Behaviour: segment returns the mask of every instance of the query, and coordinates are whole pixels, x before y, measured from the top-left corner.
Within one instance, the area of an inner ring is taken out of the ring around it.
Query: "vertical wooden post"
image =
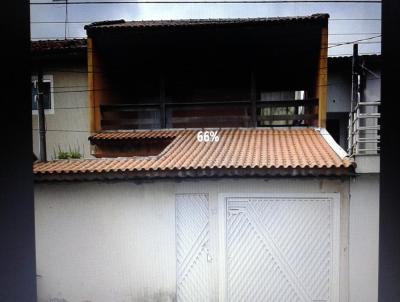
[[[87,38],[87,51],[88,73],[88,80],[89,98],[90,126],[90,130],[92,134],[99,131],[101,129],[100,118],[100,110],[98,101],[96,97],[96,87],[95,60],[95,56],[93,46],[93,42],[92,38]]]
[[[160,75],[160,90],[159,94],[160,98],[160,128],[166,128],[166,121],[165,102],[165,77],[164,70],[161,70]]]
[[[257,117],[256,98],[256,78],[254,69],[252,66],[251,73],[251,85],[250,90],[251,110],[251,121],[252,127],[257,127]]]
[[[40,159],[43,163],[47,161],[46,139],[45,118],[44,97],[43,72],[41,68],[38,73],[37,85],[38,91],[38,97],[37,95],[38,103],[38,109],[39,127],[39,131],[40,151]]]
[[[327,101],[328,69],[328,20],[326,20],[326,24],[322,27],[321,32],[321,39],[319,59],[318,68],[316,96],[318,99],[318,127],[322,128],[326,128],[327,105]]]

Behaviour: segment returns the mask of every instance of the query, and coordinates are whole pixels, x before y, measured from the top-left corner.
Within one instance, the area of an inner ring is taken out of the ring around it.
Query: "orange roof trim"
[[[330,144],[324,137],[325,133],[321,133],[318,129],[306,128],[279,129],[275,128],[235,128],[233,129],[212,129],[218,131],[219,142],[198,142],[197,137],[198,129],[148,130],[102,132],[91,137],[90,139],[103,140],[167,137],[175,137],[169,146],[158,156],[138,157],[85,159],[79,160],[61,160],[34,163],[34,173],[37,178],[51,179],[47,176],[96,175],[107,174],[107,178],[118,174],[120,179],[124,173],[133,177],[162,177],[175,176],[179,177],[194,176],[255,175],[260,176],[277,175],[314,175],[318,174],[329,175],[338,175],[348,173],[356,164],[347,157],[341,158]],[[171,174],[167,172],[176,172]]]

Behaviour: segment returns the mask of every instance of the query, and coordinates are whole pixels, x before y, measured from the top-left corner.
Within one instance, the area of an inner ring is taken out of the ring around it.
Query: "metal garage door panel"
[[[209,301],[210,288],[209,265],[207,259],[209,248],[209,228],[208,197],[206,194],[182,194],[176,196],[176,224],[177,258],[177,302],[204,301]]]
[[[227,201],[227,281],[228,298],[229,302],[238,301],[332,301],[333,241],[332,204],[333,200],[329,198],[232,198]]]

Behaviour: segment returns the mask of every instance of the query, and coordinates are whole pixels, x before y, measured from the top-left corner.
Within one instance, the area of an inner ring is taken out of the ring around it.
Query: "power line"
[[[382,34],[378,34],[371,37],[364,38],[350,41],[340,42],[335,42],[336,44],[332,46],[331,46],[327,48],[331,48],[343,45],[356,43],[377,38],[382,37]],[[52,37],[42,37],[40,38],[47,39]],[[356,35],[359,33],[351,33]],[[90,52],[94,53],[96,52],[92,51]],[[367,34],[369,33],[364,33]],[[345,34],[348,35],[350,34]],[[372,32],[371,34],[373,34]],[[337,35],[339,35],[338,33]],[[321,49],[323,49],[322,47]],[[329,34],[328,35],[329,37]]]
[[[382,21],[382,19],[380,18],[330,18],[327,20],[332,21]]]
[[[367,33],[329,33],[328,36],[346,36],[363,35],[379,35],[382,33],[380,32],[369,32],[371,33],[365,32]]]
[[[381,19],[375,18],[347,18],[339,19],[331,18],[333,19],[329,19],[329,21],[381,21]],[[34,24],[63,24],[66,22],[64,21],[32,21],[29,23]],[[69,21],[66,23],[71,24],[88,24],[93,23],[98,21],[92,20],[94,21]]]
[[[65,40],[67,36],[68,20],[68,0],[65,0]]]
[[[329,36],[353,36],[372,35],[379,35],[382,33],[376,32],[369,32],[371,33],[365,32],[367,33],[330,33],[326,35]],[[32,37],[31,39],[36,42],[36,40],[60,40],[60,37],[52,36],[46,36],[42,37]],[[68,36],[67,39],[86,39],[86,37],[84,36]]]
[[[367,40],[369,40],[380,37],[383,35],[379,35],[371,37],[347,42],[346,42],[335,44],[326,48],[331,48],[345,45],[352,44],[357,42],[361,42]],[[57,91],[53,91],[53,93],[76,93],[87,92],[102,91],[106,91],[111,89],[95,89],[89,90],[91,89],[85,89],[83,90],[77,90]],[[102,71],[94,71],[88,72],[90,71],[69,70],[61,71],[63,70],[48,70],[51,72],[55,72],[76,73],[81,73],[85,74],[96,73],[105,73]],[[349,55],[351,54],[338,54],[334,56],[340,56]],[[362,55],[371,54],[371,53],[360,53],[360,55]],[[65,88],[71,88],[66,86],[65,86]],[[319,68],[322,69],[328,69],[326,68]],[[374,42],[377,43],[381,43],[379,42]]]
[[[154,4],[158,5],[179,4],[288,4],[299,3],[306,4],[321,3],[344,4],[380,4],[383,2],[379,0],[253,0],[241,1],[221,0],[199,1],[186,1],[182,0],[162,1],[154,1],[138,0],[136,1],[82,1],[70,2],[71,5],[103,5],[114,4]],[[30,5],[59,5],[62,3],[46,2],[31,2]]]
[[[77,133],[75,132],[87,133],[91,133],[90,131],[84,130],[69,130],[71,129],[65,130],[50,129],[46,129],[46,131],[53,132],[72,132]],[[39,131],[39,129],[33,128],[31,129],[34,131]]]
[[[382,34],[362,39],[355,40],[347,42],[340,43],[330,46],[327,47],[330,48],[346,45],[351,44],[353,44],[359,42],[366,41],[364,40],[369,40],[377,38],[382,37]]]
[[[357,43],[364,42],[362,41],[370,40],[382,37],[382,34],[381,34],[361,39],[353,40],[352,41],[340,42],[330,43],[331,45],[332,46],[322,47],[319,49],[326,49],[324,48],[330,49],[332,48],[341,46],[346,45]],[[376,42],[373,44],[377,44],[382,43],[378,41],[374,41]],[[91,51],[91,53],[96,53],[95,51]],[[98,72],[94,72],[92,73],[96,73]]]
[[[330,58],[341,57],[346,57],[353,56],[353,53],[343,53],[341,54],[335,54],[329,57],[332,57]],[[381,55],[381,53],[375,52],[366,52],[364,53],[359,53],[359,56],[364,55]]]
[[[381,41],[366,41],[364,42],[360,42],[356,44],[381,44]],[[333,45],[338,46],[347,45],[346,42],[331,42],[333,43],[328,43],[328,45]]]
[[[53,69],[47,69],[47,72],[71,73],[76,73],[89,75],[87,74],[110,74],[109,72],[101,71],[95,71],[77,70],[73,70]],[[334,58],[339,56],[348,57],[354,55],[351,53],[344,53],[340,54],[335,54],[327,57],[330,58]],[[363,53],[359,53],[360,56],[367,55],[381,55],[381,53],[377,52],[365,52]],[[128,69],[122,68],[117,68],[119,69],[114,69],[114,71],[116,70],[121,71],[125,71]],[[319,70],[328,69],[328,67],[320,67],[322,68],[312,69],[315,70]],[[68,88],[72,87],[73,89],[73,85],[69,87],[66,86],[57,88]],[[72,92],[82,92],[80,91],[69,91]],[[78,87],[83,87],[81,86],[75,86]]]
[[[54,94],[58,94],[75,93],[94,92],[105,91],[111,91],[116,89],[110,88],[108,89],[104,88],[100,88],[98,89],[89,89],[75,90],[55,91],[51,92]],[[95,108],[99,108],[100,106],[75,106],[71,107],[58,107],[53,109],[76,109]],[[329,84],[318,85],[315,87],[327,87],[340,86],[343,84],[341,83],[327,83]],[[371,80],[380,80],[380,77],[376,77],[378,78],[370,79]],[[64,86],[68,89],[69,87]],[[88,87],[86,86],[81,86],[84,87]],[[125,87],[128,88],[132,88],[130,87]]]
[[[53,86],[53,89],[61,89],[76,88],[84,88],[88,86],[86,85],[73,85],[69,86]]]

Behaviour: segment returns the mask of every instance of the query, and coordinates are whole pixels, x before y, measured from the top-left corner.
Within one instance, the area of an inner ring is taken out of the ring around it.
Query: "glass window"
[[[43,94],[44,108],[46,113],[53,113],[54,107],[52,89],[52,81],[50,78],[50,76],[46,76],[43,81]],[[32,104],[32,109],[34,113],[37,113],[38,107],[38,83],[36,78],[32,80],[31,84],[32,98],[31,100]]]

